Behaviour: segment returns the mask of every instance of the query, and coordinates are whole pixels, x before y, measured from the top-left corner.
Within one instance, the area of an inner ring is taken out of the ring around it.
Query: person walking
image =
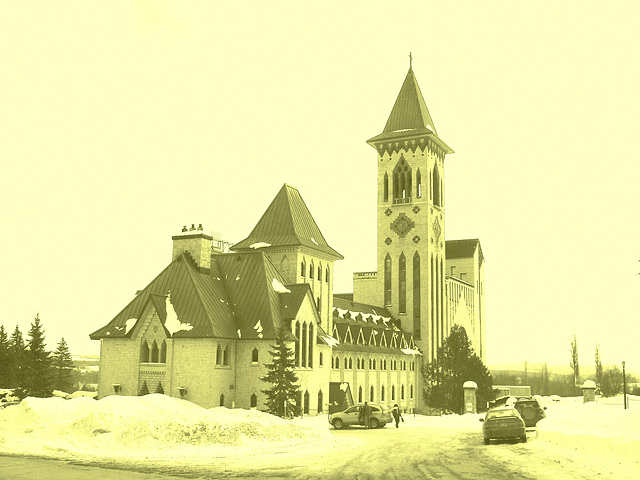
[[[399,422],[401,418],[404,423],[404,418],[402,417],[398,404],[394,404],[393,408],[392,409],[392,414],[394,418],[396,427],[397,429],[399,426]]]

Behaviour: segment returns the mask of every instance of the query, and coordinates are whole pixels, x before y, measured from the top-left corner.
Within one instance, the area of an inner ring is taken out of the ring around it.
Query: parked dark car
[[[364,421],[359,419],[359,414],[363,404],[356,404],[343,411],[331,414],[328,419],[329,423],[337,429],[343,428],[343,426],[360,425],[364,425]],[[375,428],[382,427],[392,421],[392,417],[391,412],[386,405],[370,403],[371,408],[370,427]]]
[[[486,414],[485,418],[479,420],[484,423],[482,428],[485,444],[489,444],[491,439],[515,439],[526,443],[526,429],[524,421],[518,412],[514,407],[498,407],[489,410]]]
[[[545,413],[546,407],[542,407],[536,399],[531,397],[523,397],[517,399],[514,406],[524,420],[527,427],[535,427],[539,420],[540,420],[546,417]]]

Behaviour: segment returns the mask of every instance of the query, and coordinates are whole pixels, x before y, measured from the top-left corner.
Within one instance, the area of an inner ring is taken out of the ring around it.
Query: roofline
[[[449,146],[433,132],[410,133],[412,132],[408,130],[406,135],[399,135],[396,137],[377,140],[375,139],[378,137],[384,134],[383,133],[375,136],[365,142],[374,148],[378,149],[377,145],[382,145],[386,143],[392,143],[398,141],[402,141],[414,138],[419,138],[423,137],[432,139],[438,146],[444,150],[446,154],[455,153],[453,149]]]

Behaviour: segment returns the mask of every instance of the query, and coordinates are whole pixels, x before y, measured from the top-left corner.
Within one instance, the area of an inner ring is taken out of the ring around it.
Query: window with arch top
[[[259,353],[257,348],[254,348],[252,351],[252,363],[258,363],[259,357]]]
[[[412,180],[411,178],[412,174],[411,169],[402,155],[393,172],[393,195],[394,203],[404,203],[410,201],[412,188]]]

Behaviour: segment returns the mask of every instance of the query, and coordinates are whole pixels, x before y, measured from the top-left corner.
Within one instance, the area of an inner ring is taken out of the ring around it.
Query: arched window
[[[413,392],[413,385],[411,385],[410,388],[410,397],[412,400],[414,395]]]
[[[407,163],[403,156],[402,156],[393,171],[393,186],[394,190],[393,193],[394,203],[407,203],[411,201],[411,193],[412,189],[411,180],[411,169]]]
[[[323,366],[323,353],[321,352],[319,352],[319,366]]]
[[[348,366],[348,360],[345,356],[344,361],[344,368],[346,371],[349,367]]]
[[[320,265],[317,268],[317,280],[320,281],[322,280],[322,269]]]
[[[392,263],[391,258],[389,254],[386,255],[384,266],[384,302],[385,306],[391,306],[391,289],[392,267]]]
[[[358,402],[361,403],[363,402],[363,389],[361,385],[358,390]]]
[[[412,294],[413,298],[413,331],[415,338],[419,339],[421,332],[420,319],[421,321],[420,310],[421,306],[420,299],[421,295],[420,288],[420,277],[421,273],[420,268],[420,255],[416,251],[413,258],[413,290]]]
[[[259,353],[257,348],[254,348],[252,351],[252,363],[257,363],[259,358]]]
[[[419,168],[416,174],[416,197],[421,199],[422,195],[421,178],[421,174]]]
[[[222,365],[222,361],[223,357],[222,348],[220,344],[218,344],[216,354],[216,364],[218,365]]]
[[[257,398],[256,394],[252,394],[250,398],[250,407],[252,408],[256,408],[257,406]]]
[[[403,252],[401,254],[399,260],[399,303],[398,305],[399,309],[399,313],[406,313],[406,259]]]
[[[229,348],[228,346],[224,348],[223,353],[223,365],[229,365]]]
[[[303,278],[306,276],[306,265],[304,259],[301,263],[301,268],[300,273]]]
[[[141,348],[140,361],[142,363],[148,363],[149,361],[150,356],[150,352],[148,344],[144,339],[142,342]]]
[[[301,366],[300,355],[300,347],[301,331],[301,327],[300,322],[296,321],[294,326],[295,330],[295,335],[297,339],[295,343],[295,349],[294,353],[295,363],[296,366]]]
[[[370,402],[373,402],[374,400],[374,388],[372,385],[370,388]]]
[[[385,388],[383,384],[381,387],[381,401],[384,402],[385,400]]]
[[[309,280],[313,280],[314,276],[313,274],[314,272],[314,266],[312,261],[309,267]]]
[[[167,347],[166,341],[163,340],[163,341],[160,348],[160,355],[159,362],[162,363],[166,363]]]
[[[404,400],[405,398],[405,390],[404,385],[401,385],[401,400]]]
[[[304,396],[304,414],[307,414],[308,416],[310,409],[310,396],[308,391],[305,391]]]
[[[318,414],[323,413],[323,394],[321,390],[318,393],[318,403],[317,412]]]
[[[349,369],[352,369],[353,367],[352,358],[349,358]]]
[[[375,371],[376,367],[376,359],[374,358],[372,362],[373,368]]]
[[[326,270],[325,279],[326,283],[329,283],[330,278],[330,274],[329,267],[327,267]]]
[[[436,164],[433,171],[433,183],[432,187],[433,195],[433,203],[437,206],[441,206],[441,182],[439,172]]]
[[[392,385],[391,394],[391,400],[394,401],[395,401],[395,385]]]
[[[308,327],[306,323],[303,323],[302,328],[302,345],[301,362],[301,366],[303,367],[307,367],[307,363],[308,341]]]
[[[384,176],[383,193],[383,201],[386,202],[389,200],[389,180],[388,175],[386,172]]]
[[[219,404],[220,406],[224,406],[224,401],[225,399],[224,394],[221,394],[219,400]]]
[[[159,357],[159,351],[158,346],[155,340],[154,340],[152,344],[150,354],[151,357],[150,362],[153,363],[158,363]]]
[[[319,296],[318,296],[316,300],[318,313],[320,314],[321,312],[321,300]]]
[[[314,329],[314,325],[309,323],[308,330],[309,343],[308,348],[308,367],[311,368],[313,367],[314,343],[315,337]]]

